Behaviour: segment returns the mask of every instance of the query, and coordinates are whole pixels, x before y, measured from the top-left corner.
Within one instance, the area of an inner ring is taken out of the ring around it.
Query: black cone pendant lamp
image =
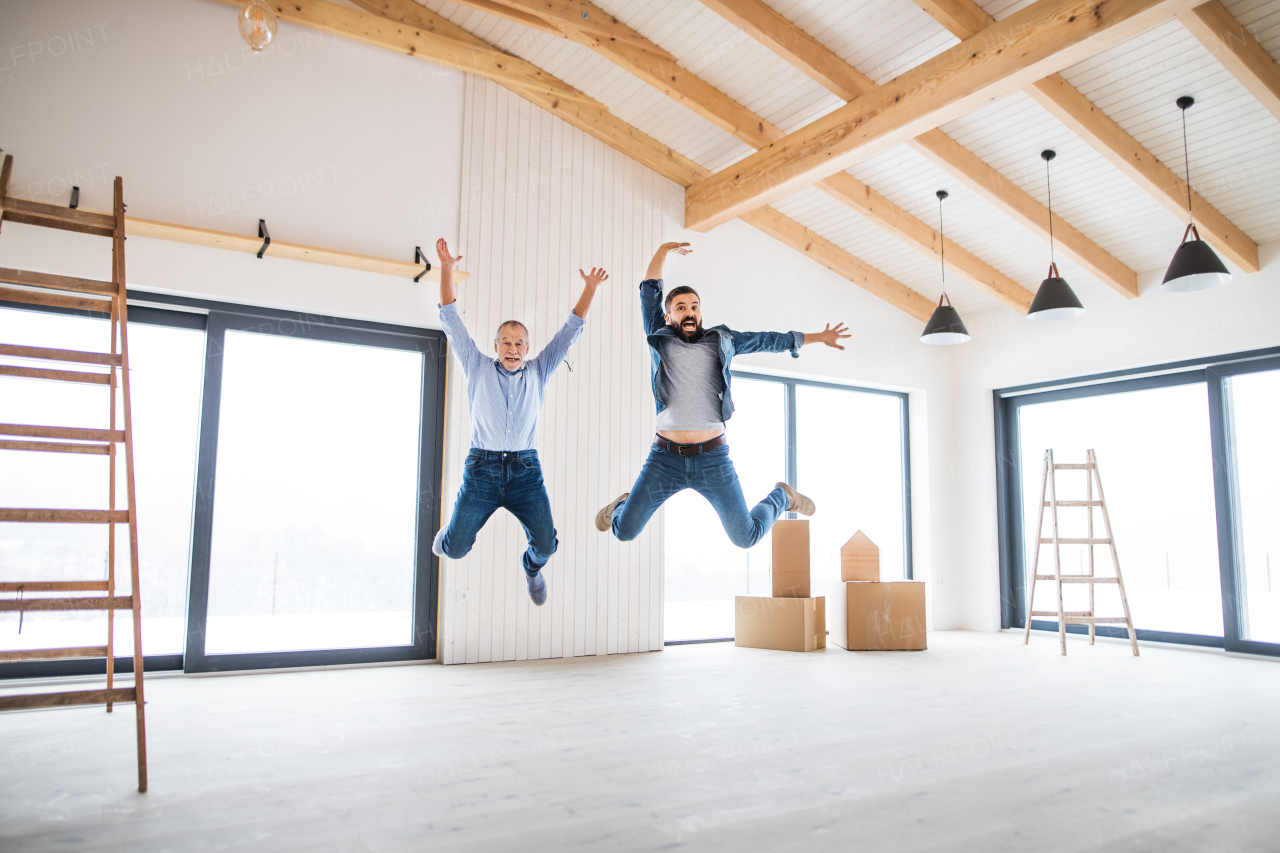
[[[1048,200],[1051,261],[1047,279],[1043,280],[1028,311],[1028,319],[1039,321],[1068,319],[1079,316],[1085,312],[1084,307],[1063,278],[1059,275],[1054,257],[1051,190],[1051,183],[1049,179],[1049,162],[1057,156],[1054,150],[1045,150],[1040,154],[1046,163],[1046,181],[1049,188]]]
[[[1231,274],[1209,245],[1201,239],[1195,226],[1191,203],[1192,197],[1190,180],[1186,128],[1186,110],[1194,104],[1194,98],[1183,95],[1176,102],[1182,113],[1189,222],[1182,241],[1169,266],[1161,286],[1162,290],[1173,292],[1187,292],[1212,288],[1225,284],[1231,280]]]
[[[957,311],[951,304],[945,292],[945,242],[943,238],[942,201],[948,197],[946,190],[939,190],[936,194],[939,201],[940,223],[939,233],[942,262],[942,277],[943,291],[940,297],[938,306],[931,316],[920,339],[922,343],[938,345],[960,344],[968,341],[970,336]]]

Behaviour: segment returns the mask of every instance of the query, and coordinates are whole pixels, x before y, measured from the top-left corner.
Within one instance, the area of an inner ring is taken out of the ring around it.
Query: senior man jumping
[[[590,274],[579,271],[585,283],[582,294],[563,326],[536,357],[526,360],[530,339],[526,325],[515,319],[500,324],[493,343],[496,358],[483,353],[470,336],[458,313],[452,270],[461,257],[452,257],[443,238],[436,245],[441,268],[439,315],[446,337],[466,376],[471,423],[471,447],[466,458],[462,484],[449,524],[439,531],[431,547],[436,556],[462,559],[473,547],[478,531],[499,508],[506,508],[520,521],[529,544],[521,559],[531,600],[536,605],[544,605],[549,591],[542,570],[559,546],[536,447],[538,422],[547,383],[583,330],[584,320],[598,286],[609,278],[604,268],[592,268]]]

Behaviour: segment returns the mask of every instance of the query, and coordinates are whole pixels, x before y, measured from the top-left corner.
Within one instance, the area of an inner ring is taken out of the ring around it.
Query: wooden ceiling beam
[[[1219,0],[1210,0],[1196,8],[1179,16],[1179,20],[1275,118],[1280,119],[1280,66],[1247,28],[1243,26]]]
[[[706,5],[847,102],[878,88],[874,82],[845,60],[760,0],[701,0]],[[1046,207],[940,130],[934,128],[907,143],[1042,239],[1049,239],[1050,213]],[[1138,297],[1137,274],[1056,214],[1053,218],[1054,238],[1065,254],[1121,294],[1130,298]],[[1017,292],[989,292],[1025,312],[1030,304],[1030,292],[1019,286]]]
[[[545,24],[562,28],[568,38],[588,47],[659,89],[701,116],[757,149],[783,138],[785,132],[717,90],[678,64],[678,60],[630,28],[588,2],[561,3],[536,0],[497,0],[505,6],[522,14],[545,14]],[[816,187],[923,253],[938,257],[940,250],[939,233],[852,176],[842,172],[818,182]],[[1014,309],[1026,314],[1035,294],[948,238],[945,253],[947,268]],[[454,0],[463,5],[481,9],[490,0]],[[830,66],[833,74],[843,73],[834,65]],[[579,21],[591,22],[578,30]]]
[[[686,192],[686,228],[703,232],[906,141],[957,117],[1146,30],[1194,6],[1197,0],[1040,0],[966,39],[962,43],[737,163],[693,185]]]
[[[424,48],[437,43],[413,42],[423,49],[408,52],[398,46],[426,31],[471,49],[491,51],[504,57],[497,49],[411,0],[351,0],[372,15],[356,12],[319,0],[296,0],[290,7],[278,7],[278,15],[284,20],[318,28],[454,67],[452,58],[459,50],[453,45],[443,61],[436,58]],[[710,171],[660,143],[609,113],[603,104],[580,102],[567,104],[539,87],[512,85],[509,78],[490,78],[684,188],[709,175]],[[772,208],[763,208],[744,221],[922,322],[932,314],[932,301]],[[360,19],[373,15],[399,26],[394,38],[387,37],[384,44],[367,40],[368,31],[384,31]],[[536,69],[547,88],[568,85],[526,62],[527,69]],[[235,6],[239,0],[219,0]]]
[[[792,248],[922,322],[927,322],[935,308],[934,302],[859,259],[825,238],[784,215],[771,206],[765,206],[749,212],[742,217],[743,221]]]
[[[1026,93],[1172,213],[1183,219],[1188,215],[1186,186],[1184,181],[1059,74],[1054,73],[1023,89]],[[1193,192],[1195,216],[1201,235],[1247,273],[1260,270],[1257,244],[1200,195]],[[916,4],[960,39],[965,39],[990,26],[994,20],[972,0],[915,0]],[[1179,20],[1195,32],[1187,23],[1194,15],[1195,10],[1180,13]]]

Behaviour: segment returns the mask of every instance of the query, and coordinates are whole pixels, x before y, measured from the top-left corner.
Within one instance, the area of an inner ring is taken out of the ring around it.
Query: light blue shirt
[[[571,313],[562,327],[536,357],[526,360],[519,370],[512,372],[505,369],[496,357],[487,355],[477,346],[461,320],[455,302],[439,308],[441,323],[453,353],[459,359],[466,377],[471,421],[471,447],[491,451],[511,451],[536,450],[538,424],[547,382],[565,358],[569,349],[582,334],[585,320]]]

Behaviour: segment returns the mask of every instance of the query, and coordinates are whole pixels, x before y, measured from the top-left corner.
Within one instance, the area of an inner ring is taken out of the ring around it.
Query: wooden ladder
[[[147,779],[138,548],[125,281],[125,212],[121,177],[114,178],[114,214],[97,213],[10,197],[9,192],[13,156],[6,154],[0,174],[0,220],[112,238],[112,278],[110,282],[0,268],[0,300],[75,309],[110,316],[110,351],[103,353],[0,344],[0,356],[81,366],[79,370],[0,364],[0,375],[105,386],[110,396],[107,430],[0,423],[0,451],[15,451],[104,455],[108,457],[107,510],[0,508],[0,522],[106,524],[108,536],[107,580],[0,582],[0,593],[15,593],[17,598],[0,598],[0,612],[106,610],[107,645],[0,652],[0,662],[106,657],[106,689],[0,696],[0,710],[103,704],[110,713],[114,703],[135,703],[139,792],[147,791]],[[114,614],[119,609],[132,610],[134,687],[114,687]],[[116,595],[116,525],[128,524],[131,595]],[[123,445],[127,508],[116,507],[118,447]],[[27,593],[78,593],[82,595],[28,598]],[[117,414],[117,388],[122,411]]]
[[[1045,453],[1042,489],[1036,534],[1037,540],[1029,584],[1024,644],[1029,642],[1032,616],[1053,616],[1057,618],[1062,656],[1067,654],[1066,627],[1068,623],[1087,624],[1090,645],[1094,643],[1096,627],[1098,623],[1125,623],[1134,656],[1140,655],[1125,591],[1095,453],[1089,449],[1086,463],[1055,463],[1052,448]],[[1086,470],[1087,491],[1086,500],[1057,500],[1055,471],[1064,470]],[[1063,538],[1059,536],[1058,507],[1085,508],[1088,513],[1086,538]],[[1096,616],[1095,611],[1095,585],[1101,583],[1117,585],[1124,616]],[[1088,574],[1072,575],[1061,572],[1061,545],[1088,545]],[[1088,586],[1088,611],[1068,611],[1064,610],[1063,583],[1082,583]],[[1057,611],[1038,611],[1033,608],[1036,581],[1051,580],[1055,582]],[[1115,577],[1098,577],[1095,572],[1094,547],[1102,545],[1109,546]],[[1053,545],[1054,574],[1039,574],[1038,567],[1041,548],[1045,545]],[[1106,538],[1094,538],[1093,507],[1100,507]],[[1051,509],[1052,537],[1044,537],[1043,526],[1045,508]],[[1097,489],[1097,500],[1093,499],[1095,482]]]

